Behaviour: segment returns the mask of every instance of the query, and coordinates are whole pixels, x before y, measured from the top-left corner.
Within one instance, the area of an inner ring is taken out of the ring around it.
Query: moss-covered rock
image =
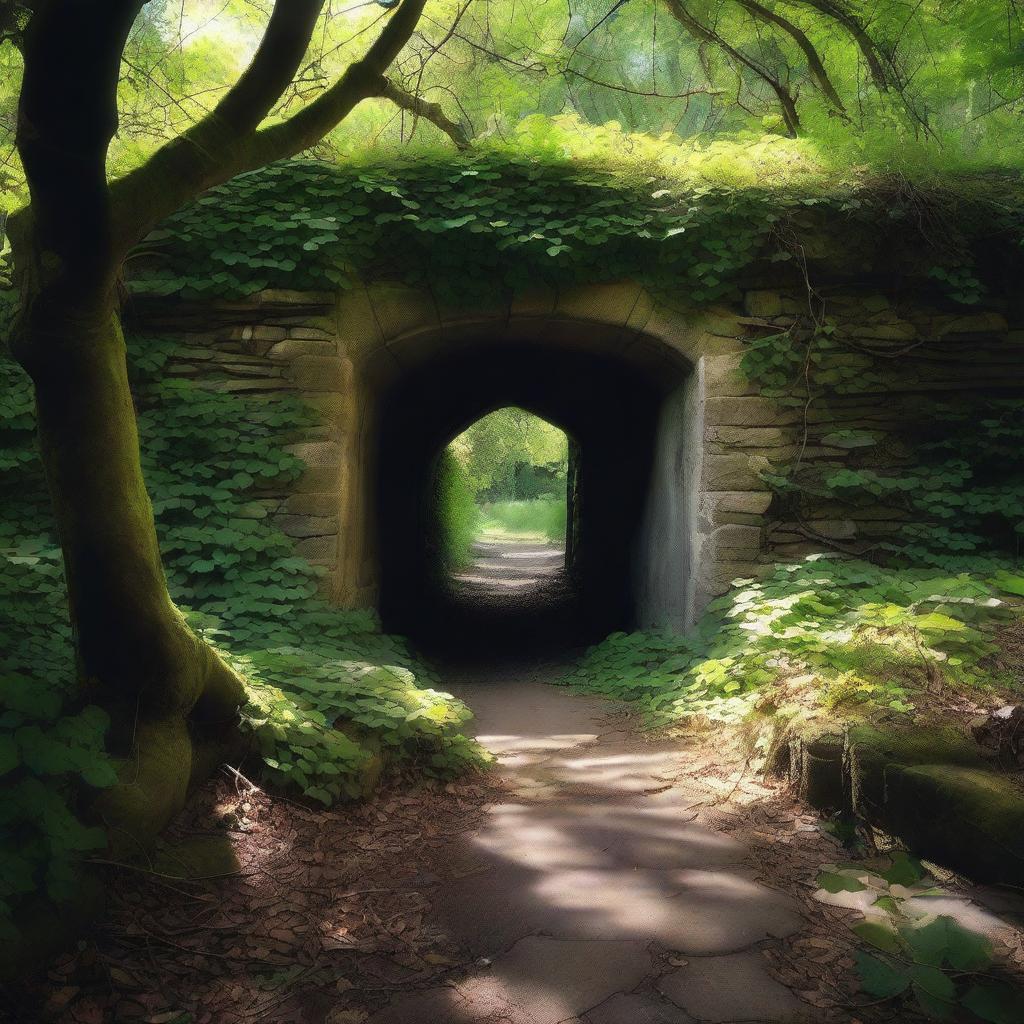
[[[986,883],[1024,884],[1024,789],[1014,780],[993,770],[972,740],[952,729],[920,729],[915,731],[885,732],[867,725],[849,727],[842,738],[818,725],[817,730],[804,725],[788,733],[788,768],[791,781],[802,799],[821,811],[845,810],[903,841],[916,854]]]
[[[1024,880],[1024,793],[1014,781],[989,770],[944,764],[911,766],[891,765],[885,771],[885,819],[912,849],[937,862],[983,882],[1021,885]]]
[[[983,769],[986,763],[975,743],[955,730],[934,728],[885,732],[869,725],[854,726],[847,731],[844,754],[844,774],[846,781],[845,806],[866,820],[881,824],[886,817],[885,776],[890,765],[913,766],[927,764],[944,764]]]

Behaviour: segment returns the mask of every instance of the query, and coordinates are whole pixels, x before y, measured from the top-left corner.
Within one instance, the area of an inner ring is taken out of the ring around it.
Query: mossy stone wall
[[[428,289],[387,282],[360,284],[336,293],[265,291],[242,300],[191,302],[137,293],[129,315],[134,327],[181,339],[167,372],[222,391],[296,394],[319,412],[319,423],[295,449],[308,469],[291,491],[264,493],[252,514],[270,516],[297,542],[302,555],[327,568],[331,597],[346,608],[374,605],[379,581],[372,498],[375,404],[386,382],[437,356],[519,337],[561,346],[594,339],[626,360],[686,362],[698,383],[700,420],[686,442],[701,449],[690,461],[687,498],[696,510],[688,522],[689,590],[682,627],[736,578],[756,576],[777,560],[823,551],[868,552],[907,525],[908,512],[897,503],[836,500],[835,495],[803,495],[798,510],[775,490],[773,476],[791,466],[891,470],[915,461],[912,439],[930,419],[937,400],[980,409],[988,399],[1024,398],[1024,322],[1006,308],[956,309],[884,286],[865,273],[863,283],[848,275],[811,303],[787,267],[772,280],[761,268],[734,302],[698,309],[630,281],[522,291],[470,305],[442,301]],[[800,331],[821,320],[822,301],[831,337],[840,343],[841,386],[802,403],[765,395],[764,381],[751,378],[749,355],[760,338]],[[878,440],[872,445],[847,441],[862,434]]]

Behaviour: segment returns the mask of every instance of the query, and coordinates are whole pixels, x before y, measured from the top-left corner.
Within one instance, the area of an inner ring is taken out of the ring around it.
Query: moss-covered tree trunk
[[[234,736],[243,692],[240,680],[188,627],[168,594],[157,541],[153,511],[142,474],[135,412],[128,381],[124,340],[111,297],[102,295],[74,306],[44,292],[29,297],[15,351],[35,384],[40,448],[64,559],[78,673],[87,698],[108,710],[112,720],[110,750],[123,760],[120,785],[103,793],[95,810],[110,828],[112,844],[129,847],[155,834],[184,801],[195,762],[205,768],[224,753]]]
[[[105,0],[101,5],[72,0],[46,0],[32,6],[23,41],[24,70],[18,108],[18,147],[33,201],[9,221],[23,306],[12,350],[35,382],[41,450],[65,564],[78,671],[86,696],[111,714],[110,750],[123,759],[120,785],[104,792],[94,808],[108,826],[114,846],[127,850],[153,836],[183,803],[190,780],[211,767],[234,735],[243,689],[240,679],[189,629],[168,595],[150,502],[142,475],[137,429],[117,308],[118,277],[127,254],[161,219],[208,188],[244,171],[293,155],[316,143],[365,98],[387,93],[386,71],[415,29],[426,0],[399,0],[365,55],[313,101],[269,128],[260,127],[301,66],[324,0],[276,0],[251,64],[208,114],[122,179],[109,183],[105,157],[118,125],[117,90],[125,41],[146,0]]]

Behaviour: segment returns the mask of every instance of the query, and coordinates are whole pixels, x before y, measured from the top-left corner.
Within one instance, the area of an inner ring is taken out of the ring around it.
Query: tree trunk
[[[190,630],[169,596],[158,548],[153,511],[142,476],[135,412],[128,382],[124,341],[112,298],[69,302],[43,292],[26,303],[14,351],[33,379],[36,394],[39,444],[63,553],[78,675],[86,698],[105,708],[112,718],[108,749],[122,761],[119,785],[102,792],[94,810],[110,831],[112,849],[129,853],[155,835],[183,805],[193,771],[208,771],[237,732],[238,708],[244,698],[241,681],[216,653]]]

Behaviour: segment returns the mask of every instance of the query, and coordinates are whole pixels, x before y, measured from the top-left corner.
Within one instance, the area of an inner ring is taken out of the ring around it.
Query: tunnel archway
[[[393,344],[367,375],[375,398],[370,422],[373,514],[366,518],[377,529],[372,545],[379,563],[379,607],[385,627],[444,653],[458,646],[482,646],[491,650],[585,644],[617,629],[656,624],[684,628],[692,596],[691,540],[701,443],[699,387],[692,366],[682,355],[654,339],[639,337],[629,345],[593,324],[575,324],[557,334],[477,335]],[[507,405],[516,405],[558,426],[575,441],[570,559],[571,599],[564,607],[543,609],[530,620],[508,615],[498,622],[458,613],[442,588],[429,546],[432,474],[439,453],[457,435],[483,415]]]

